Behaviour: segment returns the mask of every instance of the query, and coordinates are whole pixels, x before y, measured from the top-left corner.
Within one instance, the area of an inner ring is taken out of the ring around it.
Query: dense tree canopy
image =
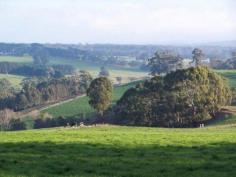
[[[0,99],[7,97],[12,95],[14,91],[14,89],[11,83],[6,79],[0,79]]]
[[[101,77],[92,81],[88,90],[87,89],[87,94],[90,100],[89,99],[89,103],[99,114],[103,115],[103,112],[107,109],[111,102],[112,96],[112,85],[109,79],[105,77]]]
[[[215,116],[216,112],[220,110],[221,106],[227,105],[230,102],[231,98],[230,90],[222,77],[205,67],[200,67],[174,71],[168,74],[164,77],[154,77],[149,81],[139,84],[134,88],[129,89],[118,102],[114,109],[116,117],[116,122],[121,123],[135,125],[164,126],[167,127],[180,127],[195,126],[204,121],[211,119]]]
[[[34,77],[32,76],[43,77],[53,77],[58,78],[63,76],[64,75],[69,75],[74,74],[76,68],[71,65],[62,64],[58,65],[44,66],[40,65],[34,66],[36,65],[18,63],[12,62],[0,62],[0,73],[9,74],[20,75]]]
[[[160,75],[162,73],[167,73],[174,70],[178,69],[180,63],[182,59],[180,56],[173,54],[169,52],[161,52],[157,51],[153,57],[149,59],[148,65],[151,71],[151,75],[155,76],[156,75]]]
[[[204,55],[203,51],[201,49],[195,48],[192,53],[193,57],[193,63],[195,63],[195,66],[198,66],[202,64],[202,62]]]

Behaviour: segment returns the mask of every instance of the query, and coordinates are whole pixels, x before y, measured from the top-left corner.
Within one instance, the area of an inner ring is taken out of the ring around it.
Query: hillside
[[[228,82],[231,87],[236,87],[236,70],[216,70],[216,72],[222,75],[229,80],[228,81]]]
[[[109,126],[104,126],[79,128],[75,129],[64,128],[37,130],[14,132],[2,132],[0,138],[1,143],[0,148],[0,176],[4,177],[29,176],[39,177],[42,176],[64,176],[103,177],[111,176],[118,177],[124,176],[149,177],[163,176],[168,177],[185,177],[189,176],[196,177],[207,177],[211,176],[218,177],[231,177],[235,175],[236,145],[236,127],[225,128],[217,127],[198,129],[168,129]]]
[[[88,97],[82,97],[69,102],[64,103],[54,107],[51,107],[42,111],[42,112],[46,112],[50,114],[54,117],[62,116],[65,117],[77,116],[80,114],[84,114],[85,116],[86,117],[94,113],[95,112],[91,107],[88,102]],[[121,86],[115,87],[113,91],[113,103],[114,103],[123,95],[126,90],[136,85],[136,81],[132,83],[126,84]]]

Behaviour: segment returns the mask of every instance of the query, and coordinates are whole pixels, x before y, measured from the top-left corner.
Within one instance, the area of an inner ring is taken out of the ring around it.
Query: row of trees
[[[89,97],[89,103],[99,114],[99,118],[103,117],[103,113],[110,105],[112,98],[112,85],[110,81],[107,77],[102,77],[95,79],[91,82],[92,78],[87,72],[81,72],[80,75],[74,76],[70,78],[66,78],[58,80],[54,79],[49,81],[42,81],[37,82],[37,80],[25,80],[23,85],[23,89],[20,93],[14,94],[14,92],[8,93],[1,92],[0,107],[1,105],[0,114],[0,130],[21,130],[26,129],[26,123],[19,118],[17,111],[49,102],[52,101],[56,101],[66,97],[72,96],[86,92]],[[57,118],[50,117],[50,115],[40,114],[34,114],[33,128],[42,128],[59,126],[63,126],[79,124],[80,122],[85,120],[85,115],[82,114],[77,117],[65,118],[61,117]],[[92,120],[90,118],[88,122],[95,121],[96,123],[96,118]],[[1,82],[7,82],[4,80],[0,81],[0,86],[3,85]],[[10,88],[9,84],[7,88]]]
[[[233,53],[232,51],[231,57],[225,61],[218,61],[217,66],[216,64],[215,68],[220,69],[236,69],[236,51],[234,51]]]
[[[6,108],[11,109],[17,111],[36,106],[51,102],[55,102],[64,99],[85,93],[92,79],[89,73],[85,72],[86,71],[82,71],[77,74],[70,77],[58,78],[49,79],[45,78],[32,80],[33,79],[25,80],[22,85],[22,89],[20,92],[4,94],[8,96],[0,98],[0,109],[4,109]]]
[[[40,77],[54,77],[58,78],[63,76],[64,75],[72,74],[75,72],[75,68],[71,65],[60,65],[42,66],[36,66],[28,64],[24,64],[11,62],[0,62],[0,73],[7,74],[24,75],[22,76],[35,77],[33,76]]]
[[[171,52],[165,51],[166,52],[161,51],[157,51],[154,55],[154,57],[150,58],[148,61],[148,68],[150,69],[152,77],[153,76],[159,75],[163,73],[168,73],[172,71],[174,71],[178,69],[183,69],[184,67],[182,62],[183,58],[181,56]],[[193,59],[192,64],[193,62],[195,66],[198,66],[202,64],[202,60],[204,59],[204,54],[202,50],[197,48],[195,48],[192,52],[192,57]]]

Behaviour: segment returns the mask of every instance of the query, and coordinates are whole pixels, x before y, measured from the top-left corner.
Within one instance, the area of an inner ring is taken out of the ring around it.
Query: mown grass
[[[53,107],[51,107],[42,111],[42,112],[46,112],[53,116],[53,117],[57,117],[61,116],[66,117],[70,117],[79,115],[83,115],[84,117],[88,117],[95,113],[95,110],[92,108],[91,107],[88,102],[88,97],[82,97],[66,103]],[[115,87],[113,91],[113,95],[112,102],[114,103],[123,95],[126,90],[136,85],[136,82],[132,83],[117,87]]]
[[[100,127],[82,128],[75,129],[63,128],[25,131],[17,132],[2,132],[0,136],[0,176],[5,177],[28,176],[40,177],[43,176],[68,176],[91,177],[155,177],[159,176],[172,177],[233,177],[236,173],[236,127],[226,128],[217,127],[198,129],[172,129],[150,128],[124,127],[114,126],[98,126]]]

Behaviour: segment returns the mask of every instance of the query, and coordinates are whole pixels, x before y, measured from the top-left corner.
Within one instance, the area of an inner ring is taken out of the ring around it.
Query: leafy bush
[[[225,83],[224,78],[205,67],[200,67],[199,67],[182,70],[178,70],[170,73],[163,77],[157,76],[142,84],[139,84],[134,88],[129,89],[118,102],[114,109],[117,123],[121,123],[125,124],[134,125],[162,126],[167,127],[183,127],[196,126],[203,121],[214,118],[215,114],[220,110],[221,106],[229,104],[231,100],[231,95],[229,87]]]

